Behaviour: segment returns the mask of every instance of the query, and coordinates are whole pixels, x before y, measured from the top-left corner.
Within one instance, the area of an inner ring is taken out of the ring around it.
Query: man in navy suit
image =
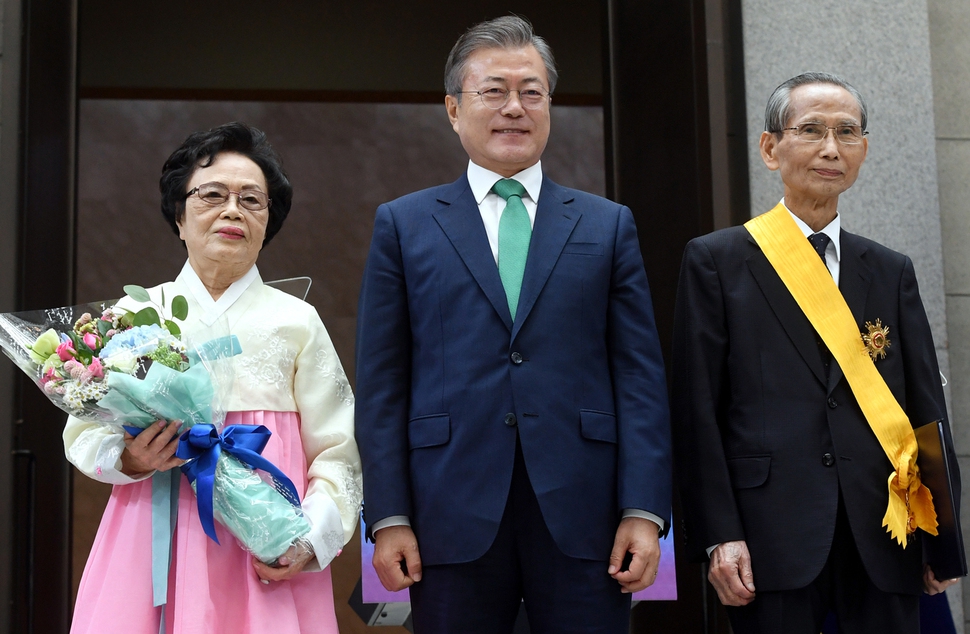
[[[552,52],[526,21],[512,15],[479,24],[460,37],[446,62],[446,109],[469,159],[466,173],[453,183],[417,192],[379,207],[360,297],[357,338],[357,430],[364,468],[365,520],[376,542],[374,564],[383,583],[390,591],[410,587],[415,632],[510,632],[523,598],[532,632],[628,632],[630,594],[654,582],[670,511],[670,438],[664,371],[636,230],[630,209],[596,196],[559,186],[543,175],[540,160],[550,130],[550,101],[557,77]]]
[[[881,387],[904,413],[901,430],[946,418],[946,408],[934,345],[910,258],[842,229],[839,196],[854,184],[867,153],[867,105],[859,92],[839,77],[824,73],[805,73],[782,83],[769,98],[760,148],[766,167],[780,172],[785,197],[770,214],[779,221],[773,238],[787,231],[787,259],[773,260],[772,241],[758,238],[757,220],[691,240],[685,251],[678,292],[673,345],[673,419],[689,556],[710,560],[709,576],[737,634],[817,633],[831,610],[843,633],[913,634],[919,631],[919,592],[940,592],[953,581],[939,581],[921,561],[921,530],[908,536],[906,549],[883,528],[890,476],[899,466],[890,461],[874,430],[887,419],[868,420],[860,404]],[[865,333],[877,376],[853,385],[833,352],[841,351],[825,320],[810,321],[811,305],[795,301],[813,276],[845,310],[845,340],[860,346]],[[803,266],[796,285],[788,286],[783,275],[792,260]],[[956,465],[949,428],[945,426],[951,462]]]

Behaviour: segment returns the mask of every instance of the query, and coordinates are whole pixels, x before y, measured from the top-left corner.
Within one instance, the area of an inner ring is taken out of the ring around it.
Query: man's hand
[[[924,573],[923,577],[924,585],[924,591],[931,596],[942,592],[948,587],[956,583],[959,579],[937,580],[934,573],[929,565],[924,565]]]
[[[744,541],[733,541],[720,544],[711,552],[710,565],[708,579],[714,587],[722,604],[733,606],[748,605],[755,597],[755,589],[749,551]]]
[[[421,561],[417,541],[412,529],[408,526],[399,525],[383,528],[377,531],[374,536],[376,541],[373,559],[373,564],[384,587],[389,591],[398,591],[408,587],[421,580]]]
[[[617,530],[608,568],[608,574],[619,582],[622,593],[633,593],[650,586],[656,579],[660,559],[659,530],[657,524],[647,519],[636,517],[629,517],[622,519]],[[632,557],[627,570],[621,570],[628,552]]]

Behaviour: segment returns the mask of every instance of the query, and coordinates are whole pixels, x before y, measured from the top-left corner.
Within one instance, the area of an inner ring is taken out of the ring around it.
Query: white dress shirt
[[[816,233],[824,233],[830,238],[830,242],[826,248],[825,259],[825,263],[838,287],[840,276],[840,215],[837,213],[835,217],[828,225],[818,232],[813,231],[807,224],[788,209],[786,204],[785,208],[806,237]],[[780,201],[784,205],[784,198]]]

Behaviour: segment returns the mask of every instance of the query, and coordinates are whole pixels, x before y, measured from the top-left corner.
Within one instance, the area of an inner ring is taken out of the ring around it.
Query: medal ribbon
[[[826,267],[789,214],[780,202],[774,209],[747,222],[745,226],[841,368],[863,413],[894,469],[888,480],[889,501],[882,525],[905,549],[908,534],[920,528],[933,535],[937,534],[937,519],[930,492],[921,482],[916,461],[918,448],[912,425],[876,368],[864,345],[854,317]]]

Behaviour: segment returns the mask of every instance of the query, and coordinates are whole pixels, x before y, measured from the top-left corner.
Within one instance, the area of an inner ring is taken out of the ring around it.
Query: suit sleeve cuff
[[[624,509],[622,513],[622,518],[632,517],[636,517],[649,520],[658,525],[660,534],[664,532],[665,521],[656,515],[640,509]]]
[[[410,526],[410,522],[408,516],[402,515],[397,515],[395,516],[390,516],[382,519],[374,523],[371,527],[371,534],[374,535],[381,529],[394,526]]]

